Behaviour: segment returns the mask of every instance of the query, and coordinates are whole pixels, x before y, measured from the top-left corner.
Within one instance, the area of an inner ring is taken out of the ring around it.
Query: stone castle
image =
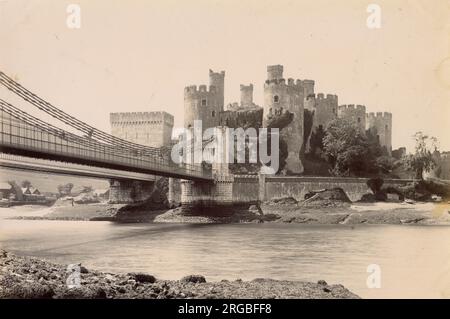
[[[387,112],[381,113],[366,113],[365,105],[339,105],[337,95],[331,94],[315,93],[315,81],[307,79],[302,80],[282,77],[284,69],[282,65],[269,65],[267,69],[267,78],[263,84],[264,96],[263,106],[256,105],[253,100],[253,84],[246,85],[240,84],[240,102],[235,102],[225,105],[224,97],[225,89],[225,71],[215,72],[209,69],[209,85],[191,85],[184,88],[184,127],[189,128],[193,126],[195,120],[201,120],[203,129],[220,126],[237,127],[244,127],[259,125],[266,127],[270,118],[274,115],[290,112],[294,118],[281,131],[281,136],[285,141],[288,147],[288,152],[285,169],[289,174],[300,174],[304,171],[300,156],[302,145],[310,139],[305,132],[304,123],[305,110],[309,110],[313,115],[311,133],[320,127],[324,130],[331,121],[337,118],[345,118],[355,123],[364,135],[367,130],[379,138],[380,146],[385,147],[390,155],[392,151],[392,114]],[[112,134],[133,142],[149,146],[158,147],[170,145],[173,125],[173,116],[165,112],[128,112],[126,113],[111,113],[110,118]]]
[[[204,129],[217,126],[245,126],[246,123],[255,122],[255,113],[250,111],[262,110],[262,124],[265,128],[269,116],[287,111],[293,114],[293,119],[286,127],[282,129],[281,134],[288,146],[288,156],[286,160],[286,168],[289,173],[298,174],[304,172],[300,157],[300,153],[304,140],[310,137],[305,135],[304,120],[304,109],[310,110],[314,114],[311,132],[320,127],[324,130],[329,123],[336,118],[345,118],[355,123],[364,135],[367,129],[378,138],[381,146],[386,148],[390,155],[392,151],[392,114],[387,112],[381,113],[366,113],[365,105],[339,105],[337,95],[331,94],[315,93],[313,80],[306,79],[302,80],[283,77],[283,65],[272,65],[267,67],[267,78],[264,83],[264,103],[262,107],[257,105],[253,102],[253,84],[245,85],[240,85],[241,98],[240,103],[235,102],[229,104],[224,108],[224,82],[225,75],[224,71],[217,73],[209,70],[209,86],[203,85],[198,86],[192,85],[185,88],[184,95],[185,127],[191,127],[194,120],[202,120]]]

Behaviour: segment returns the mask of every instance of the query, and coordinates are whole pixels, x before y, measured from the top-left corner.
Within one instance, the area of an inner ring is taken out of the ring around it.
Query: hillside
[[[42,192],[48,192],[57,193],[57,186],[61,184],[72,183],[74,184],[74,192],[84,186],[91,186],[95,189],[105,189],[109,188],[109,184],[108,180],[87,178],[85,177],[79,177],[64,175],[50,174],[8,169],[0,168],[0,181],[6,181],[13,180],[20,184],[24,180],[29,180],[33,186],[37,188]]]

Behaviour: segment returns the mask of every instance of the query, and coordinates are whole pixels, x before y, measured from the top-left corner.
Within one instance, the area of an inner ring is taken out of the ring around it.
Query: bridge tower
[[[230,145],[229,134],[227,134],[227,127],[215,127],[215,140],[210,143],[214,143],[214,156],[212,165],[212,169],[214,180],[209,182],[181,180],[181,197],[180,202],[184,210],[188,210],[195,209],[196,211],[204,209],[217,209],[229,207],[232,203],[232,195],[234,176],[230,173],[228,165],[228,152]],[[172,189],[175,189],[174,180],[172,182]],[[171,197],[169,189],[169,198]]]

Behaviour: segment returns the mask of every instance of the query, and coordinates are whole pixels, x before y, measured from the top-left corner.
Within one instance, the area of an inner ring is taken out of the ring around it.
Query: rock
[[[186,283],[206,283],[206,280],[204,276],[200,275],[190,275],[183,277],[181,280],[181,282]]]
[[[294,205],[298,204],[298,201],[292,197],[284,197],[280,198],[276,198],[271,200],[267,202],[267,204],[286,205]]]
[[[304,203],[308,201],[309,198],[311,200],[309,201],[324,200],[329,200],[345,202],[349,203],[351,202],[344,190],[341,188],[334,188],[330,189],[326,189],[315,191],[308,192],[305,196],[305,201]]]
[[[360,202],[369,203],[373,203],[377,201],[374,194],[370,193],[365,193],[367,194],[362,195],[361,199],[357,201]]]
[[[327,288],[329,287],[325,287],[324,286],[323,291],[328,293],[331,292],[331,289]]]
[[[320,280],[316,283],[319,285],[322,285],[327,286],[328,285],[326,281],[324,280]]]
[[[92,192],[88,192],[90,193],[82,193],[73,199],[76,204],[84,204],[99,203],[100,201],[96,195]]]
[[[5,298],[10,298],[17,299],[15,298],[28,299],[48,299],[53,297],[55,293],[53,289],[47,285],[40,283],[31,283],[27,284],[19,284],[15,285],[7,291],[6,295],[1,295],[0,297]]]
[[[404,202],[408,204],[415,204],[415,201],[411,199],[405,199]]]
[[[152,275],[144,273],[129,273],[127,274],[137,282],[144,283],[154,283],[156,282],[156,278]]]
[[[79,263],[80,269],[80,273],[85,274],[89,273],[88,269],[80,264]]]
[[[57,293],[56,298],[73,299],[105,299],[107,296],[105,291],[102,287],[96,286],[81,286],[79,287],[71,288],[67,288],[62,291],[58,294]]]
[[[1,251],[0,249],[0,258],[4,258],[8,257],[7,252],[6,251],[2,249]]]

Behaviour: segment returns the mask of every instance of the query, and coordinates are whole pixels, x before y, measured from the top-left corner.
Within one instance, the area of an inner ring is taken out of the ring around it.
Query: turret
[[[283,66],[281,65],[269,65],[271,66],[267,66],[267,80],[271,81],[272,80],[278,80],[283,78]]]
[[[224,103],[224,83],[225,71],[217,72],[215,72],[210,69],[209,72],[209,82],[210,86],[215,86],[217,90],[217,102],[219,109],[220,107],[222,112],[223,111]]]
[[[253,84],[247,85],[242,85],[241,83],[240,87],[241,99],[241,106],[246,107],[252,106],[253,104]]]

